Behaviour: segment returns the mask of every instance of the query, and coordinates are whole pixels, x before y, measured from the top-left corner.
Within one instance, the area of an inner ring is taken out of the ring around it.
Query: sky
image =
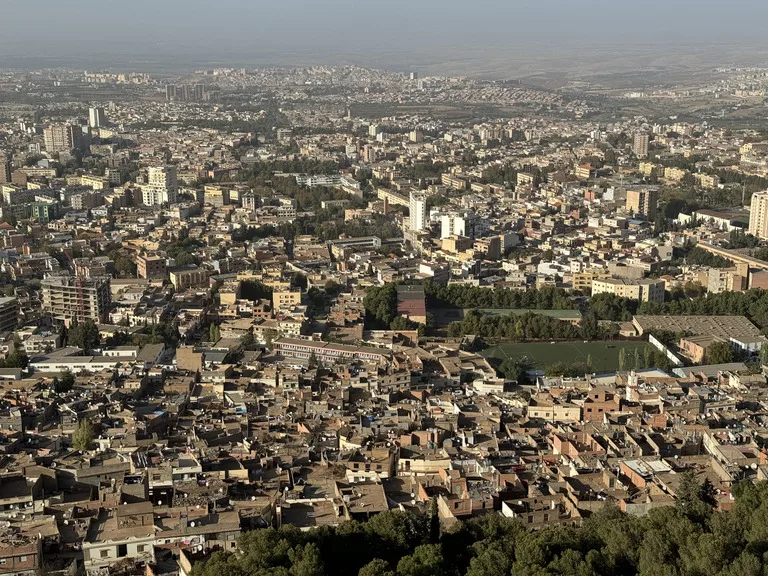
[[[60,58],[103,59],[154,55],[193,60],[203,57],[245,60],[293,59],[322,60],[330,64],[352,52],[361,60],[440,58],[460,58],[462,53],[504,50],[578,53],[598,48],[631,49],[637,46],[663,51],[678,45],[712,50],[713,45],[731,44],[768,45],[768,35],[764,33],[768,4],[759,0],[439,0],[197,0],[0,0],[0,65],[21,56]]]

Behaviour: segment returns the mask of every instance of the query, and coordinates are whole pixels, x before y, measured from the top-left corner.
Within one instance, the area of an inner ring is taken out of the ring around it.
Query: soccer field
[[[643,349],[650,345],[646,342],[630,342],[617,341],[613,342],[559,342],[554,344],[548,343],[526,343],[504,344],[488,348],[480,353],[485,357],[498,359],[526,357],[533,364],[535,368],[543,370],[548,366],[561,362],[569,364],[580,362],[587,363],[587,357],[591,355],[593,369],[597,372],[608,372],[618,370],[618,359],[620,349],[625,348],[627,359],[631,364],[636,349],[642,354]]]

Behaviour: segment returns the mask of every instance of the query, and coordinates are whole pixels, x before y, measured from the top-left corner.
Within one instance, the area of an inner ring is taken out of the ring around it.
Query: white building
[[[177,199],[178,188],[177,171],[175,166],[165,166],[163,167],[150,167],[148,171],[148,183],[142,187],[142,199],[144,204],[148,206],[176,203]]]
[[[89,126],[92,128],[97,128],[105,126],[107,122],[107,120],[104,109],[100,107],[93,107],[89,109]]]
[[[411,191],[409,201],[409,208],[410,214],[409,218],[410,230],[418,232],[425,229],[427,224],[427,211],[426,196],[423,192]]]

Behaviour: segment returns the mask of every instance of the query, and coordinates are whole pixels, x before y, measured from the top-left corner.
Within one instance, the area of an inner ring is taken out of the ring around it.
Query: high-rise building
[[[50,277],[42,281],[43,301],[44,309],[56,319],[61,320],[68,324],[75,320],[81,322],[89,319],[95,322],[103,322],[107,317],[111,303],[110,277],[78,278],[64,276],[62,277]]]
[[[107,122],[107,119],[105,113],[104,108],[98,107],[89,108],[89,126],[92,128],[97,128],[105,126]]]
[[[628,190],[626,200],[626,209],[632,212],[635,217],[644,217],[647,221],[655,220],[657,213],[658,195],[658,191],[654,189],[642,188],[643,189]]]
[[[11,164],[9,159],[4,155],[0,153],[0,184],[5,184],[11,182]]]
[[[409,199],[409,209],[410,213],[409,220],[410,229],[417,232],[425,229],[427,221],[427,213],[426,196],[423,192],[411,191]]]
[[[15,330],[18,324],[19,318],[19,308],[17,299],[14,297],[2,297],[0,300],[0,333],[3,333]]]
[[[69,152],[73,150],[82,150],[84,146],[84,139],[81,127],[77,125],[65,124],[57,124],[49,127],[44,130],[44,143],[47,152],[52,153]]]
[[[634,133],[633,151],[635,155],[639,158],[643,158],[647,157],[648,153],[649,143],[649,134],[642,132]]]
[[[753,235],[759,238],[764,239],[768,238],[768,191],[758,192],[753,194],[750,207],[750,219],[748,232]]]
[[[150,167],[148,171],[148,183],[142,187],[142,200],[145,205],[149,206],[165,204],[171,204],[177,201],[178,186],[177,175],[177,170],[175,166],[164,166],[162,167]]]

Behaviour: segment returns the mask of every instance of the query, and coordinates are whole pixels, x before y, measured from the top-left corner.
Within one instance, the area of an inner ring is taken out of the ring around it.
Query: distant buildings
[[[18,326],[19,312],[18,300],[14,297],[2,297],[0,300],[0,333],[8,332],[13,330]]]
[[[764,191],[753,194],[750,207],[749,233],[759,238],[763,239],[768,238],[768,191]]]

